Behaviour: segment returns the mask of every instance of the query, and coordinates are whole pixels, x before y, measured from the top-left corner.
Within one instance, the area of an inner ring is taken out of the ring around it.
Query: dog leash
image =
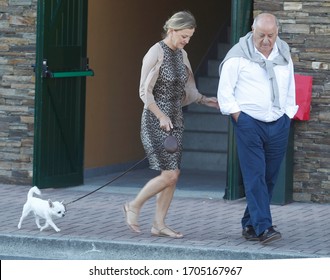
[[[171,129],[170,133],[159,146],[156,147],[152,152],[148,154],[143,158],[126,170],[111,180],[94,190],[80,197],[65,204],[65,207],[70,204],[74,203],[94,193],[105,187],[113,182],[117,180],[132,170],[144,161],[150,155],[154,153],[160,148],[164,145],[165,150],[170,153],[173,153],[177,151],[178,147],[177,139],[172,135],[172,131]]]
[[[120,178],[126,174],[130,171],[132,170],[141,163],[148,157],[146,155],[145,157],[136,163],[125,171],[114,178],[98,188],[70,202],[64,205],[66,205],[66,206],[73,203],[78,201],[94,193],[108,185]],[[154,152],[157,150],[155,149],[153,152]],[[157,148],[159,148],[158,146]]]

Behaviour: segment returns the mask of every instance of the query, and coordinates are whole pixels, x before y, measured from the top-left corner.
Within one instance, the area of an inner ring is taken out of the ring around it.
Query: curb
[[[27,258],[31,259],[31,255],[35,259],[60,260],[156,260],[249,260],[272,259],[312,258],[318,258],[318,256],[286,252],[278,253],[273,252],[265,253],[261,253],[257,251],[251,251],[233,250],[229,248],[218,249],[216,248],[190,247],[184,246],[172,246],[161,244],[134,243],[126,242],[107,241],[76,239],[58,239],[49,237],[43,238],[36,238],[29,236],[20,236],[0,235],[0,244],[2,244],[0,251],[0,255],[9,256],[12,258]]]

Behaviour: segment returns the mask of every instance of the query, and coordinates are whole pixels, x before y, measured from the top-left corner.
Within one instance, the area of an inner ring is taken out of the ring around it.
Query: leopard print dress
[[[144,109],[142,114],[141,129],[141,140],[148,157],[150,168],[156,170],[172,170],[179,169],[182,155],[182,142],[184,127],[182,107],[182,100],[185,94],[184,88],[188,78],[188,73],[185,65],[183,62],[183,57],[181,49],[174,51],[170,48],[162,41],[159,42],[164,51],[164,59],[159,71],[159,77],[154,86],[153,93],[156,103],[163,113],[167,115],[171,120],[174,127],[171,133],[175,136],[178,142],[178,151],[174,153],[167,152],[162,145],[165,137],[169,135],[169,132],[163,131],[160,127],[159,121],[153,113],[147,109]]]

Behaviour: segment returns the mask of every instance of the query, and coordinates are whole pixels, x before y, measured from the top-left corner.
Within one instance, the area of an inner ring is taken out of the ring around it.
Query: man
[[[243,229],[242,234],[247,240],[267,243],[281,238],[281,233],[274,228],[270,209],[270,203],[282,160],[286,151],[291,120],[297,111],[298,107],[295,102],[295,90],[293,64],[290,54],[289,46],[278,37],[279,24],[275,16],[264,12],[256,17],[252,26],[252,31],[243,37],[239,41],[227,54],[219,69],[220,77],[218,91],[218,101],[223,114],[230,115],[236,135],[237,149],[244,185],[247,204],[241,223]]]

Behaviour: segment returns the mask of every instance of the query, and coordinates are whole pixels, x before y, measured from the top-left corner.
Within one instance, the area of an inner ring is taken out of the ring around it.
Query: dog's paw
[[[17,229],[21,229],[21,225],[19,223],[17,227],[19,228]]]
[[[59,232],[62,231],[58,228],[54,230],[57,232]]]

